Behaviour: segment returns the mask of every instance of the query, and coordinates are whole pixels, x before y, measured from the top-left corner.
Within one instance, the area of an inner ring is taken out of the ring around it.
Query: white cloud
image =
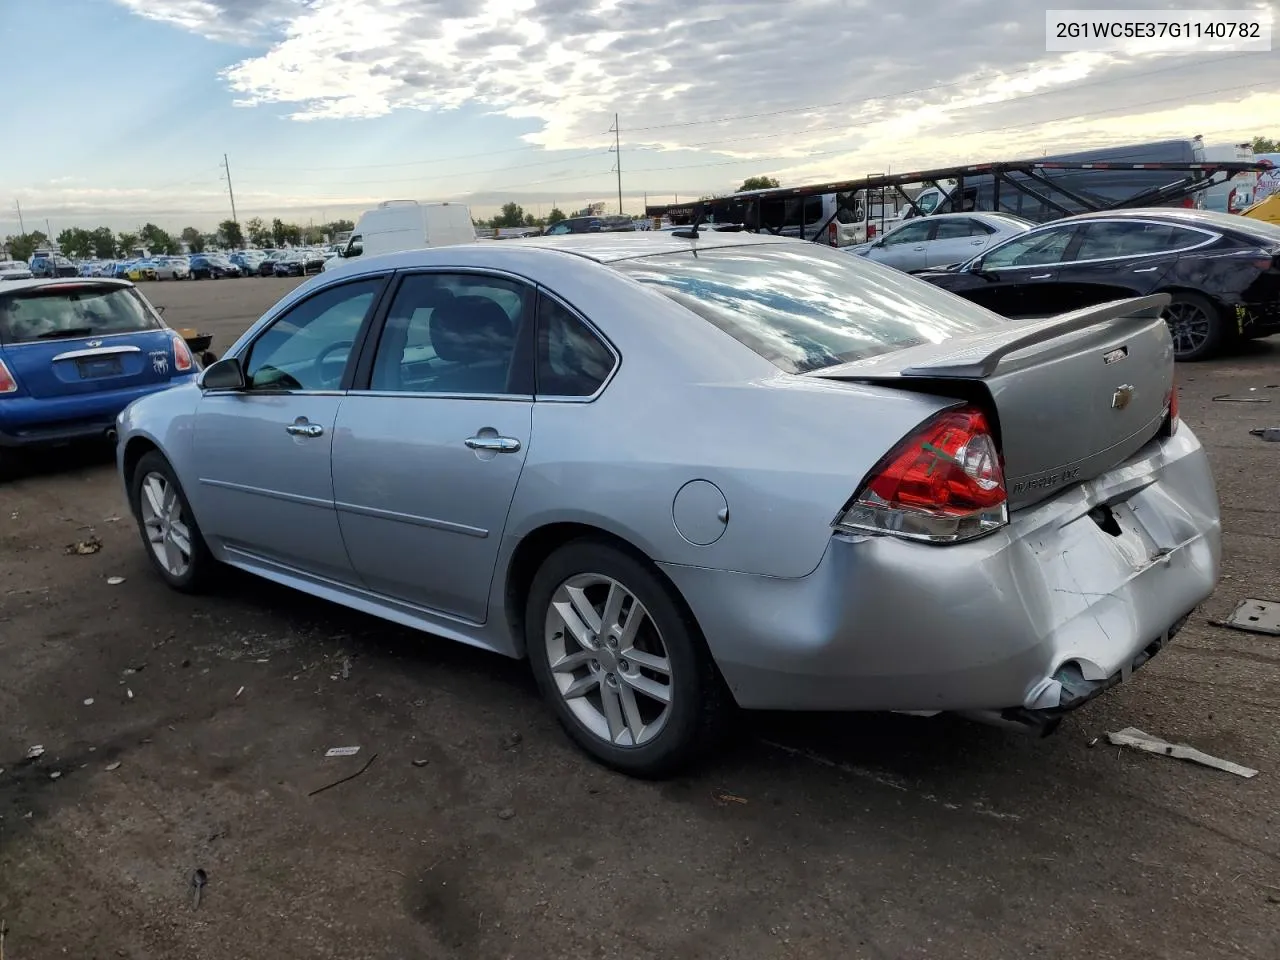
[[[524,173],[513,156],[453,166],[455,177],[432,165],[414,186],[412,169],[371,171],[364,184],[307,178],[259,196],[261,204],[356,205],[381,193],[497,197],[524,184],[525,195],[607,192],[609,157],[588,161],[598,171],[591,180],[574,182],[581,152],[608,147],[614,112],[620,115],[628,192],[727,190],[748,174],[771,172],[790,182],[1065,150],[1100,143],[1198,134],[1225,141],[1267,132],[1266,120],[1280,115],[1280,61],[1268,54],[1173,56],[1045,53],[1043,8],[1018,0],[918,0],[909,6],[868,0],[363,0],[116,0],[138,15],[248,49],[223,75],[230,99],[247,108],[282,108],[297,121],[326,122],[383,116],[398,110],[442,111],[469,105],[538,124],[525,158],[540,165]],[[544,166],[535,149],[575,151],[562,165]],[[1257,0],[1197,0],[1197,7],[1230,9],[1257,4]],[[1164,8],[1162,0],[1125,0],[1126,8]]]

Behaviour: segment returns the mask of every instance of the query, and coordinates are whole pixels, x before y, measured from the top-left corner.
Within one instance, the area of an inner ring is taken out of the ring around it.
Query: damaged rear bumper
[[[950,712],[1043,729],[1132,674],[1158,652],[1215,585],[1221,560],[1218,498],[1205,454],[1195,435],[1184,426],[1171,438],[1158,439],[1106,474],[1013,515],[1009,526],[985,538],[940,547],[880,536],[834,535],[819,566],[806,577],[785,579],[666,564],[660,565],[688,602],[739,705],[758,709]]]

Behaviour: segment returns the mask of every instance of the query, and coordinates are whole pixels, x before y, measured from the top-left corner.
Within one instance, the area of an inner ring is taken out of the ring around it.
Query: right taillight
[[[15,378],[1,359],[0,362],[0,395],[16,393],[18,389],[18,385]]]
[[[837,528],[882,534],[935,543],[951,543],[979,537],[1008,524],[1007,492],[999,453],[985,414],[973,406],[941,413],[896,446],[871,472],[836,522]]]
[[[1166,401],[1166,418],[1162,433],[1166,436],[1171,436],[1177,431],[1179,424],[1179,405],[1178,390],[1175,378],[1170,387],[1170,391]]]

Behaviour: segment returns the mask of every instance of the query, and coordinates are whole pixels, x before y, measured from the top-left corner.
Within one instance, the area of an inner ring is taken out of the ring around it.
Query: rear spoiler
[[[1024,348],[1098,325],[1121,319],[1157,319],[1172,300],[1171,294],[1161,293],[1142,297],[1113,301],[1035,321],[1017,322],[1017,335],[1011,336],[1007,327],[979,337],[968,338],[952,353],[929,357],[900,368],[893,373],[900,377],[985,379],[994,373],[1002,358]],[[842,379],[880,378],[890,371],[877,369],[876,357],[869,360],[811,371],[808,376]]]

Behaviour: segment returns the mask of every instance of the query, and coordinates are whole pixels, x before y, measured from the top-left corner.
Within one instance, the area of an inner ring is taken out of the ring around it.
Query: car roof
[[[671,231],[626,231],[529,237],[504,241],[504,245],[511,244],[514,249],[539,248],[564,252],[602,263],[608,263],[648,256],[686,252],[697,249],[793,244],[805,242],[794,238],[767,236],[738,231],[718,231],[705,228],[700,230],[696,240],[675,236]]]
[[[5,293],[34,289],[42,287],[75,285],[86,286],[112,286],[124,288],[134,286],[130,281],[109,278],[63,277],[61,278],[37,278],[6,281],[0,288]]]

